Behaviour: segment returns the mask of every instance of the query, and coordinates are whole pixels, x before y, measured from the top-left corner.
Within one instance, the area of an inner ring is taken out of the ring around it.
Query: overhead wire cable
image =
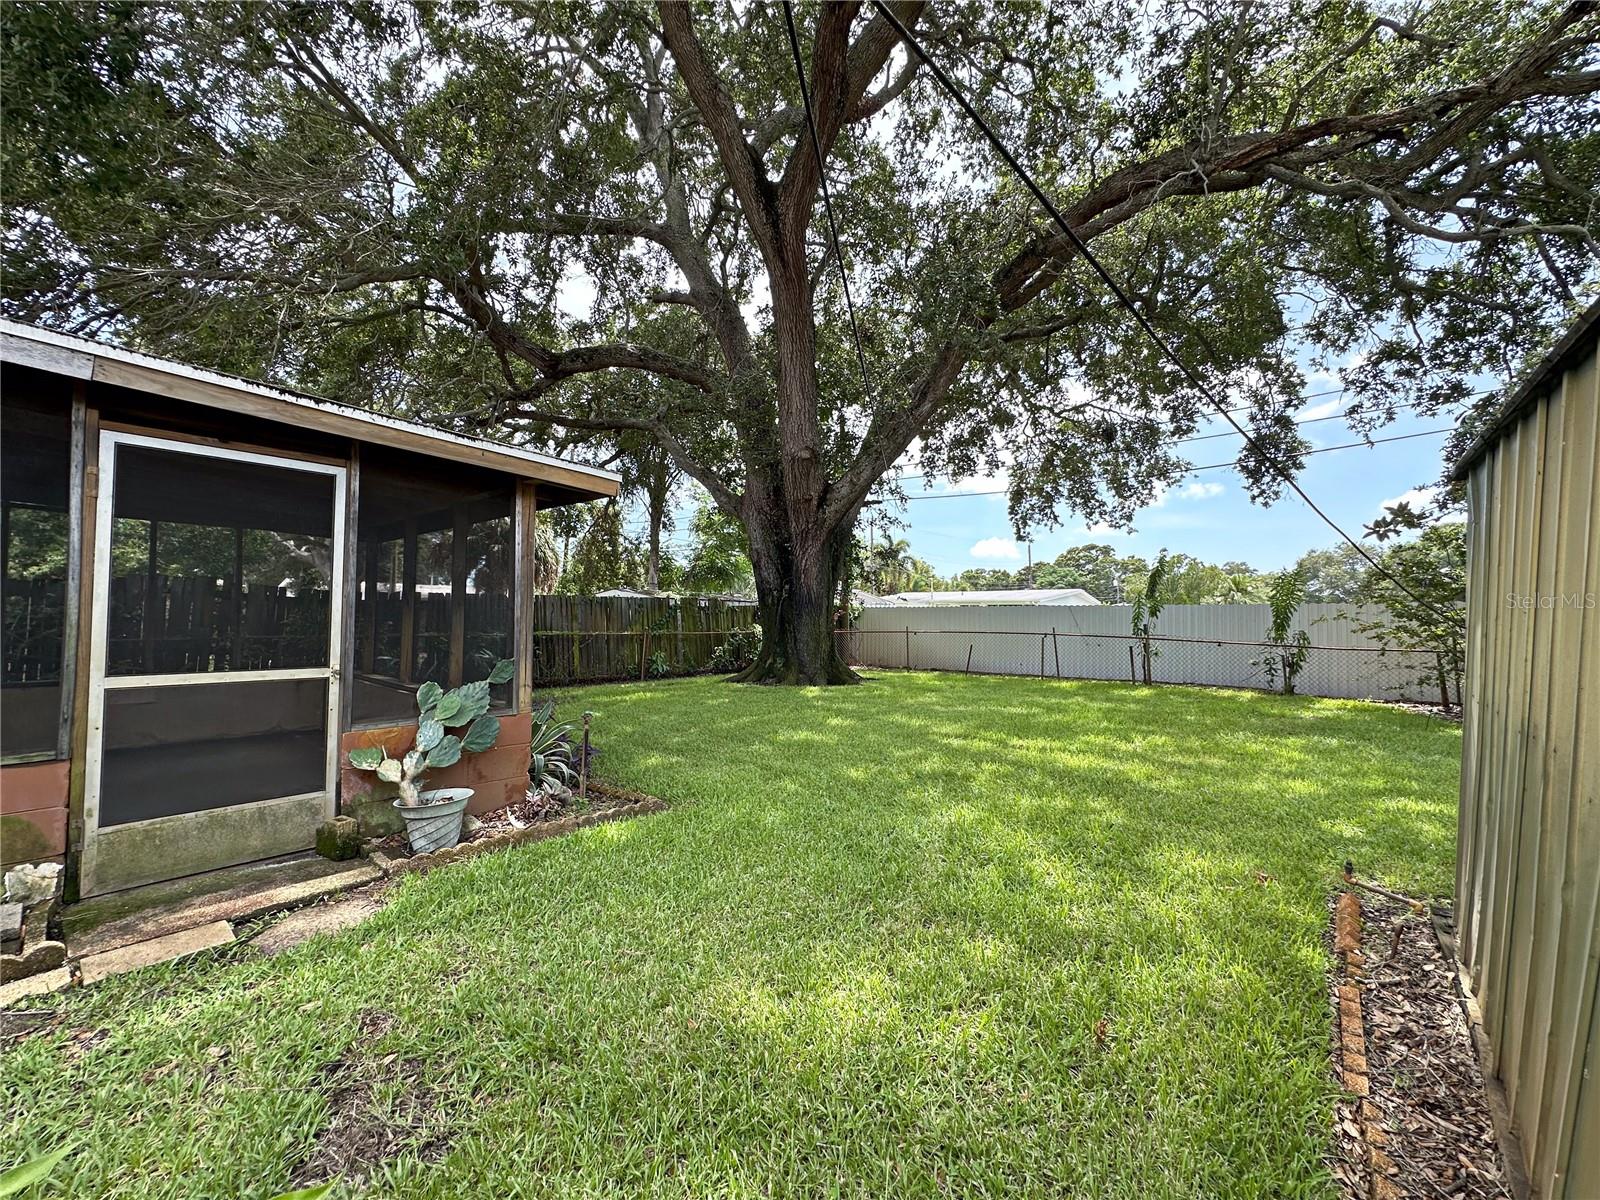
[[[832,248],[841,282],[863,386],[863,404],[870,403],[871,388],[864,348],[851,293],[848,271],[844,262],[839,235],[831,200],[831,194],[825,162],[816,125],[809,87],[806,79],[798,37],[794,22],[792,0],[783,0],[783,9],[786,28],[804,109],[809,137],[816,163]]]
[[[1362,449],[1381,444],[1449,433],[1454,429],[1437,429],[1333,446],[1316,448],[1303,452],[1304,456],[1350,449]],[[982,496],[1007,495],[1010,489],[948,492],[906,496],[905,501],[914,501]],[[1185,476],[1201,471],[1235,468],[1238,464],[1234,461],[1191,467]]]
[[[1414,601],[1442,617],[1448,616],[1438,606],[1420,596],[1382,564],[1368,549],[1347,533],[1296,482],[1291,471],[1281,465],[1232,415],[1195,371],[1174,350],[1065,218],[1031,175],[968,100],[963,92],[883,0],[872,0],[880,15],[893,27],[905,45],[927,67],[941,87],[980,130],[1014,175],[1023,183],[1076,250],[1134,318],[1146,335],[1206,402],[1224,418],[1277,477],[1295,493],[1317,517],[1367,561],[1370,566]]]

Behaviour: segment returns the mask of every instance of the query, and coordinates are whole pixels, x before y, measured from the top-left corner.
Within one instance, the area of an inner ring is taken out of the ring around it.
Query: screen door
[[[82,894],[96,894],[310,847],[316,825],[334,813],[346,475],[342,467],[109,431],[102,435],[95,535],[94,611]]]

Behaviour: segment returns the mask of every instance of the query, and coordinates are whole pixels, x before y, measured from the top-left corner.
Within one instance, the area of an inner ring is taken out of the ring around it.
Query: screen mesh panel
[[[107,675],[188,674],[327,666],[329,659],[335,477],[326,474],[125,445],[118,452],[113,509]]]
[[[106,690],[99,823],[105,826],[321,791],[327,786],[327,683],[325,679],[205,683]]]

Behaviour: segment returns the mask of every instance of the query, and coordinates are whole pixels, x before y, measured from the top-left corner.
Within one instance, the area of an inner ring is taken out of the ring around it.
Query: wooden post
[[[79,895],[85,822],[86,766],[89,725],[91,638],[110,636],[105,626],[107,606],[96,612],[93,587],[99,484],[99,408],[89,405],[86,380],[74,380],[73,473],[70,501],[78,528],[75,542],[69,538],[68,590],[76,596],[70,676],[63,676],[63,689],[71,708],[67,745],[69,767],[67,848],[65,896],[71,901]]]
[[[1134,646],[1130,643],[1128,646],[1128,650],[1130,666],[1130,681],[1138,684],[1138,677],[1135,662]]]
[[[1442,654],[1436,653],[1436,664],[1440,688],[1441,702],[1444,709],[1448,710],[1451,706],[1447,675]]]
[[[910,629],[906,626],[905,635],[905,669],[909,670],[911,666],[910,635]]]
[[[1046,675],[1046,657],[1045,653],[1046,643],[1046,639],[1042,634],[1040,646],[1040,676],[1042,680]]]
[[[418,571],[418,544],[417,523],[415,518],[407,518],[404,525],[401,595],[401,613],[399,678],[404,683],[411,684],[415,675],[416,584]]]
[[[143,612],[144,621],[143,636],[143,673],[152,674],[159,673],[155,660],[156,640],[156,595],[158,584],[158,522],[153,518],[148,522],[146,579]]]
[[[1056,676],[1059,680],[1061,677],[1061,668],[1056,627],[1052,627],[1051,632],[1051,642],[1055,660]]]
[[[640,657],[640,682],[644,681],[646,677],[646,668],[649,656],[650,636],[650,628],[646,623],[643,634]]]
[[[230,599],[230,613],[232,629],[229,670],[244,670],[244,620],[245,592],[243,576],[244,562],[244,530],[241,526],[234,529],[234,568]],[[337,620],[339,614],[333,614],[333,619]]]
[[[517,485],[514,527],[515,561],[513,575],[513,652],[517,665],[514,681],[513,699],[518,712],[531,712],[534,686],[534,649],[535,615],[538,582],[536,569],[538,512],[536,484],[529,480],[521,480]]]
[[[969,648],[966,663],[965,673],[970,675],[971,669],[971,663],[973,652],[973,644],[969,642]]]
[[[465,505],[457,502],[452,513],[451,566],[451,595],[449,649],[449,678],[451,687],[459,687],[465,682],[465,644],[467,565],[467,545],[470,528]]]

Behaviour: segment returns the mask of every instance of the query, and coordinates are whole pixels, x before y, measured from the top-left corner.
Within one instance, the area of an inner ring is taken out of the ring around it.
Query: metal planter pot
[[[409,844],[414,854],[423,854],[453,847],[458,844],[467,806],[475,791],[469,788],[445,788],[419,792],[423,804],[408,807],[396,800],[393,805],[405,822]]]

